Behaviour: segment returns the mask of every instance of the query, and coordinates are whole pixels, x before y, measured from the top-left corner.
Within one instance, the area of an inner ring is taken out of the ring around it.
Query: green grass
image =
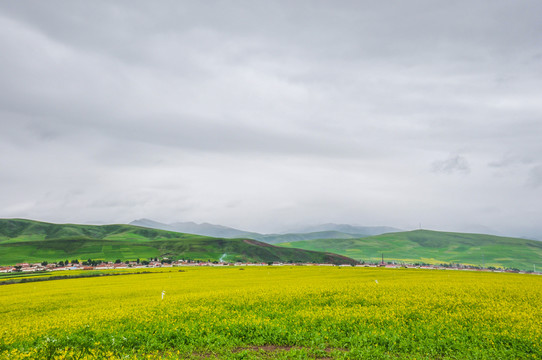
[[[0,219],[0,265],[9,265],[25,262],[35,263],[44,261],[53,262],[76,259],[83,260],[89,259],[113,261],[117,259],[126,260],[161,258],[217,261],[225,254],[225,261],[262,262],[278,261],[283,262],[312,262],[353,263],[354,261],[339,255],[305,250],[282,248],[253,240],[239,239],[223,239],[145,228],[129,225],[106,225],[102,226],[66,224],[53,224],[21,219]]]
[[[515,268],[532,271],[534,263],[538,269],[542,269],[542,242],[517,238],[510,238],[479,234],[470,234],[417,230],[413,231],[392,233],[356,239],[323,239],[293,242],[280,244],[280,246],[320,251],[327,251],[347,256],[362,261],[380,261],[383,253],[385,261],[392,261],[416,263],[421,262],[433,264],[446,263],[457,263],[476,266]]]

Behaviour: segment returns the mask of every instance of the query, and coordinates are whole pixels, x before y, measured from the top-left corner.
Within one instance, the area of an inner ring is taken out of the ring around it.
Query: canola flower
[[[542,277],[517,274],[392,269],[320,267],[239,267],[173,269],[140,275],[86,278],[8,285],[0,287],[0,359],[201,359],[205,358],[232,359],[365,359],[542,359]]]

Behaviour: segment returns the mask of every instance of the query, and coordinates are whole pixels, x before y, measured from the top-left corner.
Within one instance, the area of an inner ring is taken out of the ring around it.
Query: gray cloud
[[[141,216],[164,221],[207,221],[268,230],[292,222],[334,221],[407,227],[423,222],[428,227],[479,225],[505,232],[536,228],[542,208],[531,200],[540,194],[537,165],[542,163],[542,105],[539,99],[542,90],[540,1],[414,1],[393,3],[354,1],[296,3],[164,1],[158,5],[144,1],[57,1],[0,2],[0,159],[1,217],[19,216],[54,221],[85,221],[126,222]],[[426,176],[429,163],[433,172],[468,176]],[[448,205],[435,211],[437,204]]]
[[[489,162],[488,165],[495,168],[506,168],[511,166],[520,165],[528,165],[533,163],[532,156],[525,156],[521,157],[512,153],[507,153],[499,159]]]
[[[528,180],[527,182],[528,186],[535,188],[538,188],[542,186],[542,165],[540,165],[533,167],[529,172]]]
[[[468,162],[466,158],[460,155],[452,156],[445,160],[434,161],[432,164],[432,171],[436,173],[445,173],[449,174],[456,173],[461,173],[466,174],[470,172],[470,167]]]

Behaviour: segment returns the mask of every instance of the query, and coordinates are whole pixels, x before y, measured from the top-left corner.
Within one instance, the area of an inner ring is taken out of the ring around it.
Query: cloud
[[[503,0],[438,2],[418,0],[390,5],[384,2],[277,2],[233,4],[228,2],[164,1],[160,7],[145,1],[116,2],[33,1],[0,3],[0,158],[1,216],[23,216],[58,221],[85,222],[89,219],[119,222],[145,217],[168,222],[188,220],[219,222],[244,227],[280,228],[282,223],[352,222],[363,225],[380,224],[406,228],[411,224],[441,225],[444,218],[457,224],[475,222],[493,228],[531,225],[542,208],[531,199],[541,191],[537,167],[542,161],[542,122],[540,44],[542,3],[535,1],[512,2]],[[432,172],[470,176],[427,176],[428,163]]]
[[[460,155],[456,155],[448,158],[449,159],[434,161],[431,166],[432,172],[449,174],[458,173],[466,174],[470,173],[470,167],[468,162],[466,158]]]
[[[539,166],[532,167],[528,175],[527,185],[532,188],[538,188],[542,186],[542,165],[537,165]]]
[[[521,156],[516,154],[511,153],[507,153],[502,157],[500,159],[489,162],[488,165],[493,168],[507,168],[512,166],[521,165],[528,165],[533,163],[533,158],[529,155],[525,155]]]

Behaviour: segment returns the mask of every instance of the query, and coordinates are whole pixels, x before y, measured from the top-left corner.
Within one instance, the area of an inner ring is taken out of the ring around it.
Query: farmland
[[[542,310],[539,305],[542,294],[542,277],[533,275],[409,269],[384,269],[349,267],[238,267],[167,269],[139,275],[84,278],[9,285],[3,286],[0,295],[0,309],[3,325],[0,335],[0,359],[44,359],[144,359],[214,358],[223,359],[345,359],[360,358],[383,359],[513,359],[542,358]]]

